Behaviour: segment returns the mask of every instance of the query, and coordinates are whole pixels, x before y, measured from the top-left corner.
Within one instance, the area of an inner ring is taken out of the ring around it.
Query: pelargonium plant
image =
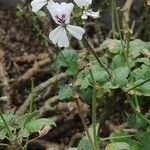
[[[70,34],[76,38],[76,39],[81,40],[85,31],[85,29],[79,26],[73,25],[70,24],[71,17],[72,11],[73,13],[74,4],[72,3],[60,2],[62,3],[54,2],[53,0],[47,1],[49,0],[33,0],[31,3],[33,13],[34,12],[36,12],[46,5],[46,7],[48,10],[51,16],[54,21],[58,26],[52,31],[51,31],[49,35],[49,39],[55,44],[56,44],[60,47],[69,47],[69,43],[68,36]],[[92,2],[92,0],[74,0],[74,2],[80,10],[81,13],[82,11],[81,18],[83,19],[87,19],[88,17],[97,18],[99,17],[99,12],[93,12],[92,9],[89,9],[89,6]]]

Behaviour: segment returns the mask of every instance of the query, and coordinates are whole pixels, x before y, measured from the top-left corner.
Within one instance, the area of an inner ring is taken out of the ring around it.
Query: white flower
[[[77,5],[77,6],[81,8],[85,6],[87,7],[88,6],[92,3],[92,0],[74,0],[74,1]]]
[[[46,0],[33,0],[31,3],[33,13],[34,12],[36,12],[40,10],[43,6],[47,4],[48,1]]]
[[[70,16],[74,6],[72,3],[68,3],[62,2],[61,4],[57,3],[56,3],[52,1],[47,5],[47,9],[48,9],[53,19],[59,26],[52,31],[51,31],[49,35],[49,39],[55,44],[58,44],[59,47],[68,47],[69,45],[69,41],[68,39],[66,30],[72,35],[76,38],[80,40],[81,40],[83,35],[85,32],[85,30],[83,28],[76,26],[68,24],[70,23]]]
[[[89,10],[85,10],[84,9],[83,14],[81,17],[83,19],[87,19],[89,17],[95,18],[93,19],[99,18],[99,11],[95,12],[92,11],[92,9],[87,9]]]

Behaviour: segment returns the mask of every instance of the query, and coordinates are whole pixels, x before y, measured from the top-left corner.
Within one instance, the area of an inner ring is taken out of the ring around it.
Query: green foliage
[[[128,82],[127,78],[129,74],[129,68],[126,66],[122,67],[117,67],[117,68],[113,70],[114,79],[113,80],[114,84],[117,85],[118,83],[119,86],[123,86],[127,84]]]
[[[148,124],[147,123],[140,115],[136,114],[131,114],[128,118],[127,122],[129,127],[134,128],[139,128],[144,127]]]
[[[132,57],[135,58],[139,56],[145,52],[145,51],[150,50],[150,42],[145,42],[139,39],[135,39],[135,40],[130,42],[129,45],[129,52]]]
[[[14,112],[13,111],[9,111],[11,112],[8,112],[4,114],[3,115],[4,118],[7,123],[7,124],[11,131],[12,129],[13,131],[13,122],[14,124],[13,119]],[[2,119],[1,117],[0,119],[0,139],[2,140],[6,138],[7,136],[8,138],[8,134],[10,134],[8,132],[10,131],[8,131],[6,126],[5,125],[5,124]]]
[[[138,108],[143,102],[144,97],[150,96],[150,59],[147,57],[145,57],[145,53],[150,52],[150,42],[145,42],[138,39],[129,42],[128,50],[125,46],[123,51],[122,47],[121,42],[122,41],[114,39],[108,39],[100,45],[101,50],[107,50],[105,55],[99,58],[107,68],[112,75],[111,79],[107,71],[103,67],[99,65],[93,56],[90,55],[86,56],[88,59],[88,66],[84,68],[79,71],[76,77],[75,84],[76,85],[75,89],[78,94],[83,101],[91,105],[92,105],[93,88],[96,88],[96,93],[97,103],[99,103],[98,99],[101,99],[106,93],[111,92],[112,96],[114,90],[118,89],[122,90],[126,95],[130,94],[133,98],[137,96],[142,96],[140,104],[138,99],[137,102],[133,101],[134,112],[127,118],[127,122],[128,127],[137,130],[137,133],[131,135],[128,133],[120,130],[116,130],[109,135],[110,143],[106,146],[105,150],[146,150],[150,149],[149,144],[150,137],[148,129],[149,123],[149,118],[142,115]],[[66,59],[69,64],[74,63],[77,65],[78,58],[76,52],[67,50],[64,50],[63,54],[66,58]],[[77,148],[73,148],[73,150],[82,150],[87,149],[91,150],[92,148],[89,141],[85,135],[81,140]],[[70,98],[72,93],[70,88],[68,85],[64,85],[64,86],[60,88],[59,95],[61,99],[66,99]],[[68,73],[68,69],[72,70],[68,64],[60,54],[59,55],[58,63],[60,67],[61,66],[66,67]],[[73,71],[77,73],[78,67]],[[74,72],[70,75],[75,75]],[[91,135],[92,139],[93,137],[92,133]],[[144,84],[143,82],[147,80]]]
[[[41,10],[37,12],[36,13],[37,17],[41,18],[39,17],[45,17],[46,15],[47,14],[43,11]]]
[[[34,112],[24,114],[26,115],[21,116],[17,119],[16,123],[20,129],[19,133],[19,137],[27,137],[31,134],[35,132],[37,132],[45,125],[55,125],[55,124],[52,120],[44,118],[38,119],[35,118],[39,116],[39,112],[37,111]]]
[[[92,149],[91,144],[90,144],[88,139],[85,137],[83,137],[80,142],[78,146],[78,150],[91,150]]]
[[[70,98],[72,95],[72,91],[70,87],[71,86],[64,84],[66,85],[62,85],[59,90],[58,94],[60,99],[62,100]]]
[[[112,39],[108,39],[106,40],[101,44],[100,48],[103,49],[108,49],[110,53],[116,54],[122,52],[121,40],[120,42],[120,40]]]
[[[17,17],[21,17],[25,16],[25,15],[27,12],[27,7],[23,7],[20,5],[17,6],[16,15]]]
[[[130,148],[128,147],[130,147],[127,143],[123,142],[117,142],[109,144],[108,144],[105,149],[106,150],[130,150]]]
[[[13,131],[18,131],[16,135],[13,136],[18,136],[15,138],[21,138],[29,137],[32,133],[37,132],[41,130],[43,126],[48,125],[55,125],[55,122],[53,120],[44,118],[38,118],[40,119],[36,118],[39,117],[39,112],[37,111],[33,111],[35,112],[27,113],[17,118],[17,120],[14,120],[14,113],[12,112],[8,112],[4,114],[3,115],[4,118],[9,128]],[[0,139],[2,139],[2,140],[6,138],[7,135],[8,137],[8,131],[2,119],[0,117]],[[8,138],[10,138],[9,136]]]
[[[149,150],[150,148],[150,131],[146,132],[145,131],[142,141],[141,150]]]
[[[111,143],[120,142],[124,142],[128,144],[129,146],[129,150],[140,150],[140,146],[135,140],[131,138],[129,134],[120,130],[118,130],[114,131],[112,134],[111,132],[110,139]]]
[[[65,67],[68,69],[66,70],[69,75],[76,75],[76,74],[78,70],[78,65],[77,61],[78,59],[78,55],[76,51],[71,49],[67,50],[69,49],[65,49],[61,51],[58,56],[57,63],[57,67]]]

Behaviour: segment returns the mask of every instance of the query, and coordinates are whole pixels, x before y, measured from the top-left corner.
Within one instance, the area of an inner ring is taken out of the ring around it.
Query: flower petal
[[[91,9],[87,9],[89,10],[84,10],[83,13],[84,14],[80,17],[83,19],[87,19],[89,17],[93,17],[91,18],[95,19],[99,18],[99,11],[95,12]]]
[[[34,0],[31,2],[32,10],[34,12],[36,12],[39,11],[45,4],[46,6],[47,0]]]
[[[56,17],[57,16],[60,18],[62,18],[62,15],[65,15],[65,23],[68,24],[70,20],[70,15],[73,9],[74,5],[71,3],[64,3],[66,2],[59,3],[61,4],[51,1],[53,2],[49,2],[47,6],[47,8],[49,11],[54,21],[58,24],[60,24],[60,23]]]
[[[54,44],[58,43],[61,33],[61,28],[63,27],[59,26],[58,27],[54,29],[54,30],[50,32],[49,37],[49,38]]]
[[[61,30],[60,39],[59,37],[58,46],[61,47],[69,47],[69,41],[64,27],[62,27]]]
[[[64,27],[62,26],[58,26],[58,27],[54,29],[54,30],[50,32],[49,37],[49,38],[54,44],[58,44],[59,47],[68,47],[69,45],[69,41]]]
[[[67,3],[63,2],[59,5],[61,5],[61,14],[65,14],[66,15],[65,22],[67,25],[70,21],[70,16],[74,6],[73,3]]]
[[[70,33],[72,35],[79,40],[81,40],[84,33],[85,33],[85,29],[84,29],[81,27],[76,26],[72,25],[67,25],[66,27],[67,29]]]
[[[75,4],[76,3],[78,7],[82,8],[84,6],[89,6],[92,2],[92,0],[74,0]]]

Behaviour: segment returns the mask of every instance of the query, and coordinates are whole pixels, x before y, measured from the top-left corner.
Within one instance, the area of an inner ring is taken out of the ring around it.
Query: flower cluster
[[[70,24],[70,19],[72,11],[73,11],[74,5],[73,3],[69,3],[63,2],[59,3],[52,1],[54,0],[47,1],[49,0],[33,0],[31,3],[33,13],[34,12],[36,12],[46,5],[46,7],[50,13],[50,14],[52,18],[58,26],[54,30],[50,32],[49,37],[49,38],[53,43],[58,45],[60,47],[67,47],[69,46],[69,42],[67,34],[70,34],[79,40],[81,40],[84,33],[85,33],[85,29],[84,29],[81,27],[73,25]],[[83,14],[81,18],[83,19],[87,19],[89,17],[98,18],[99,16],[99,12],[94,12],[90,9],[87,9],[88,7],[92,2],[92,0],[74,0],[74,3],[80,8],[84,8]]]

